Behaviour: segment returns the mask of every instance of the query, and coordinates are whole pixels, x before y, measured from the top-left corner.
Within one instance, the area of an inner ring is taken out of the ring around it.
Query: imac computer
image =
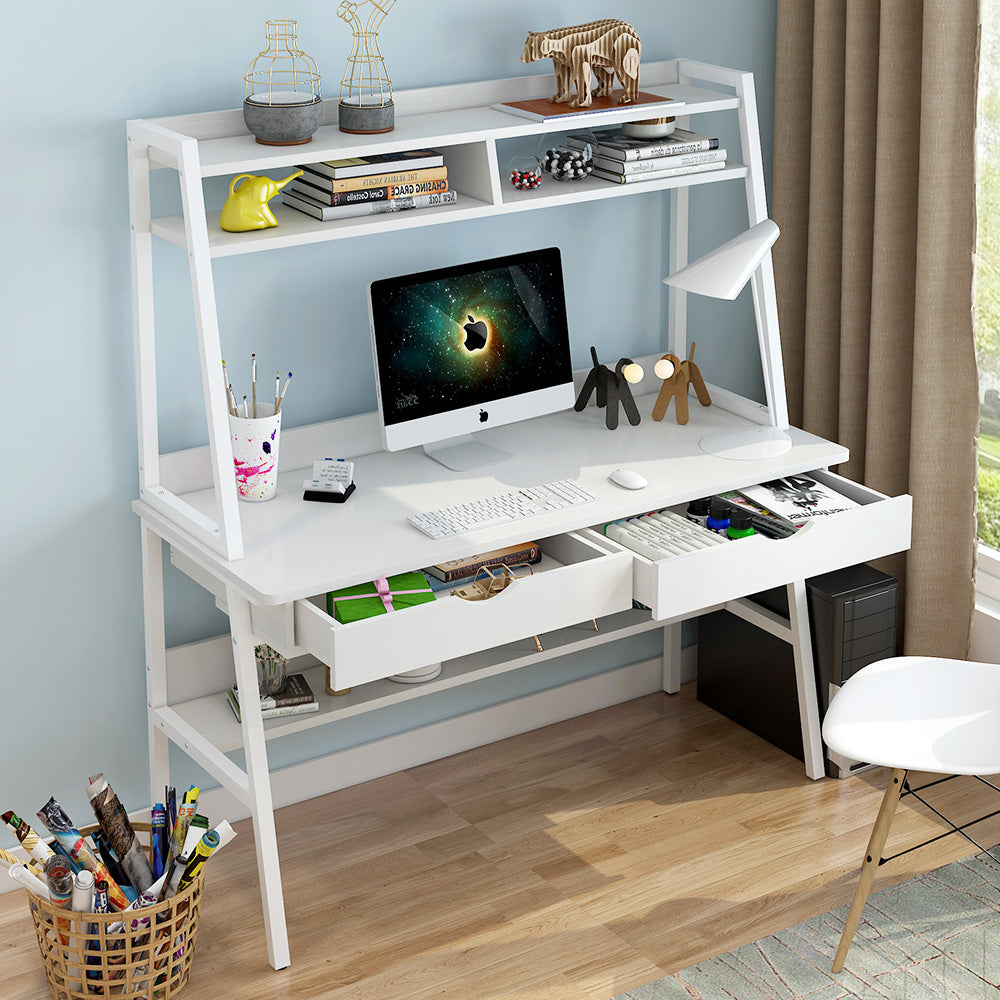
[[[575,400],[568,336],[560,252],[552,247],[374,281],[369,285],[369,311],[374,350],[380,421],[386,450],[393,451],[421,445],[433,459],[454,470],[474,469],[508,459],[511,454],[475,438],[472,432],[570,408]]]

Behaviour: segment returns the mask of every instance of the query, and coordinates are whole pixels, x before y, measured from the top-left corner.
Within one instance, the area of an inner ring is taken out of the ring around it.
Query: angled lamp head
[[[686,291],[718,299],[734,300],[748,282],[780,234],[778,227],[771,219],[767,219],[664,279],[664,284]],[[733,459],[753,460],[780,455],[791,448],[791,440],[787,433],[787,418],[776,420],[773,404],[769,409],[771,424],[740,431],[720,431],[703,437],[698,445],[707,453]],[[769,401],[773,401],[780,392],[781,412],[784,413],[783,383],[778,385],[781,369],[781,349],[776,329],[763,329],[758,313],[758,330],[761,348],[768,355],[762,359]]]
[[[715,298],[731,300],[736,298],[779,235],[779,229],[772,220],[767,219],[664,279],[664,283],[683,290]]]

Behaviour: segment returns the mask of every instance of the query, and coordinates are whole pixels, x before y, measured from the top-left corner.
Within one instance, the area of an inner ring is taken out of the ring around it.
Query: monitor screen
[[[478,430],[572,407],[574,399],[560,253],[554,247],[374,281],[368,290],[381,422],[386,449],[394,450],[456,437]]]

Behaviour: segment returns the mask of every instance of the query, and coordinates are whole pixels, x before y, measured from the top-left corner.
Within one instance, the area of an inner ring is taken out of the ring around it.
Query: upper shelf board
[[[502,139],[528,135],[612,125],[635,118],[637,109],[625,107],[560,122],[535,122],[485,106],[409,114],[397,114],[394,131],[383,136],[362,137],[341,132],[336,124],[321,125],[308,145],[289,147],[275,147],[259,145],[243,125],[241,111],[216,112],[207,114],[149,120],[149,124],[174,131],[182,138],[202,130],[211,131],[211,119],[217,119],[216,127],[233,133],[198,140],[201,175],[207,177],[251,171],[278,170],[301,163],[343,158],[371,153],[373,148],[386,152],[429,146],[436,147],[489,139]],[[738,108],[740,103],[737,97],[720,92],[682,84],[644,85],[643,90],[685,102],[679,113],[684,116]],[[327,100],[326,118],[336,117],[336,101]],[[169,158],[153,154],[152,159],[159,165],[171,165]]]

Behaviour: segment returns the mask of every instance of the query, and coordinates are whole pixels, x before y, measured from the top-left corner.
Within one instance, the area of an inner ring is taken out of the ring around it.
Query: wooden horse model
[[[661,421],[667,412],[671,399],[675,400],[675,415],[678,424],[685,425],[689,419],[688,399],[689,385],[693,385],[699,402],[706,407],[711,405],[711,399],[704,380],[697,365],[692,361],[696,345],[692,342],[687,360],[682,361],[672,354],[666,354],[654,368],[655,373],[664,379],[652,411],[653,420]],[[672,367],[672,371],[660,373],[663,362],[669,362]]]
[[[550,100],[554,103],[570,103],[570,107],[588,107],[592,104],[591,79],[595,76],[599,85],[593,96],[611,97],[615,75],[621,81],[623,91],[618,104],[634,103],[638,97],[641,42],[634,28],[626,22],[618,19],[604,19],[596,21],[528,34],[521,61],[527,63],[548,57],[552,59],[556,78],[556,92]],[[575,82],[577,96],[572,99],[572,86]]]

